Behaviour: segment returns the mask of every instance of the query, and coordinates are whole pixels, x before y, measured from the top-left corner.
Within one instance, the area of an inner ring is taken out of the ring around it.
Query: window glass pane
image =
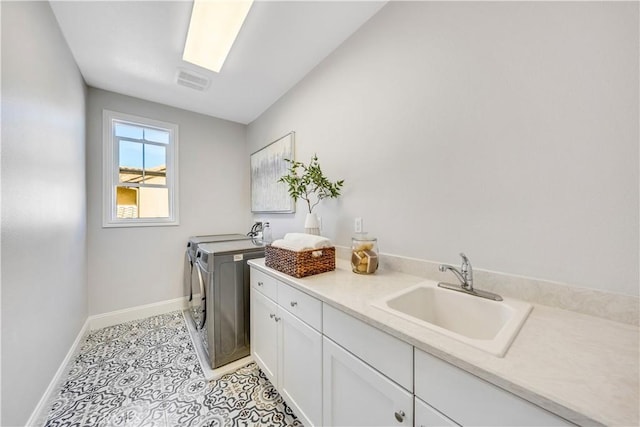
[[[121,187],[117,187],[116,214],[118,219],[133,218],[167,218],[169,215],[169,200],[167,188],[153,188],[143,187],[139,188]]]
[[[145,162],[145,183],[150,184],[166,185],[166,147],[153,145],[149,144],[145,144],[144,158]]]
[[[143,162],[143,144],[129,141],[119,140],[119,182],[140,182],[143,178],[142,174]]]
[[[169,144],[169,132],[157,129],[145,128],[144,131],[144,139],[148,141],[156,142],[165,144]]]
[[[115,122],[115,135],[119,137],[126,137],[136,139],[143,139],[143,128],[134,125]]]
[[[116,214],[117,218],[138,218],[138,188],[120,187],[120,186],[116,188]]]
[[[144,187],[139,189],[139,207],[138,214],[140,218],[167,218],[169,215],[169,194],[167,188],[160,188]]]
[[[106,168],[103,173],[105,187],[113,191],[105,191],[103,204],[104,216],[103,227],[110,227],[146,225],[173,225],[177,223],[177,206],[172,205],[175,188],[173,180],[177,175],[177,165],[174,157],[177,151],[177,125],[105,110],[103,114],[103,126],[112,132],[106,132],[104,142],[106,151],[114,154],[105,159]]]

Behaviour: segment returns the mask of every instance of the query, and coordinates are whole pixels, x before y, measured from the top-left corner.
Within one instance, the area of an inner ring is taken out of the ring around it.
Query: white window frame
[[[103,110],[103,228],[116,227],[170,226],[179,225],[178,206],[178,125],[166,122],[108,110]],[[166,150],[167,160],[167,174],[166,179],[169,196],[169,216],[165,218],[117,218],[116,199],[116,188],[119,183],[119,148],[116,143],[114,122],[126,122],[144,127],[161,129],[169,132],[169,143]]]

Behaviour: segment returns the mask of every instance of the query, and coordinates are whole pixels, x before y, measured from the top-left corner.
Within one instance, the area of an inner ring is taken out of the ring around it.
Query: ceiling
[[[249,124],[285,93],[381,8],[385,5],[384,1],[255,1],[220,73],[215,73],[181,60],[192,7],[192,1],[52,1],[51,6],[86,83],[91,86],[241,123]],[[202,91],[176,84],[179,67],[206,77],[210,80],[208,88]]]

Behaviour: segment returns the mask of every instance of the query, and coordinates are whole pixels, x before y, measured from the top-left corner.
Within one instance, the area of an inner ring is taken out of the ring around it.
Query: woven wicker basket
[[[269,267],[294,277],[299,278],[335,270],[335,247],[331,247],[297,252],[269,245],[265,249],[265,265]]]

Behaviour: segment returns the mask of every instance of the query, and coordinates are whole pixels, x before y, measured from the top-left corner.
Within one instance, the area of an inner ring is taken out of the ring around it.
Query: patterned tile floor
[[[66,379],[62,384],[45,423],[46,427],[61,426],[154,426],[163,427],[186,426],[302,426],[281,397],[254,363],[212,382],[207,382],[203,375],[181,312],[174,312],[92,331],[85,340],[79,353],[73,361]]]

